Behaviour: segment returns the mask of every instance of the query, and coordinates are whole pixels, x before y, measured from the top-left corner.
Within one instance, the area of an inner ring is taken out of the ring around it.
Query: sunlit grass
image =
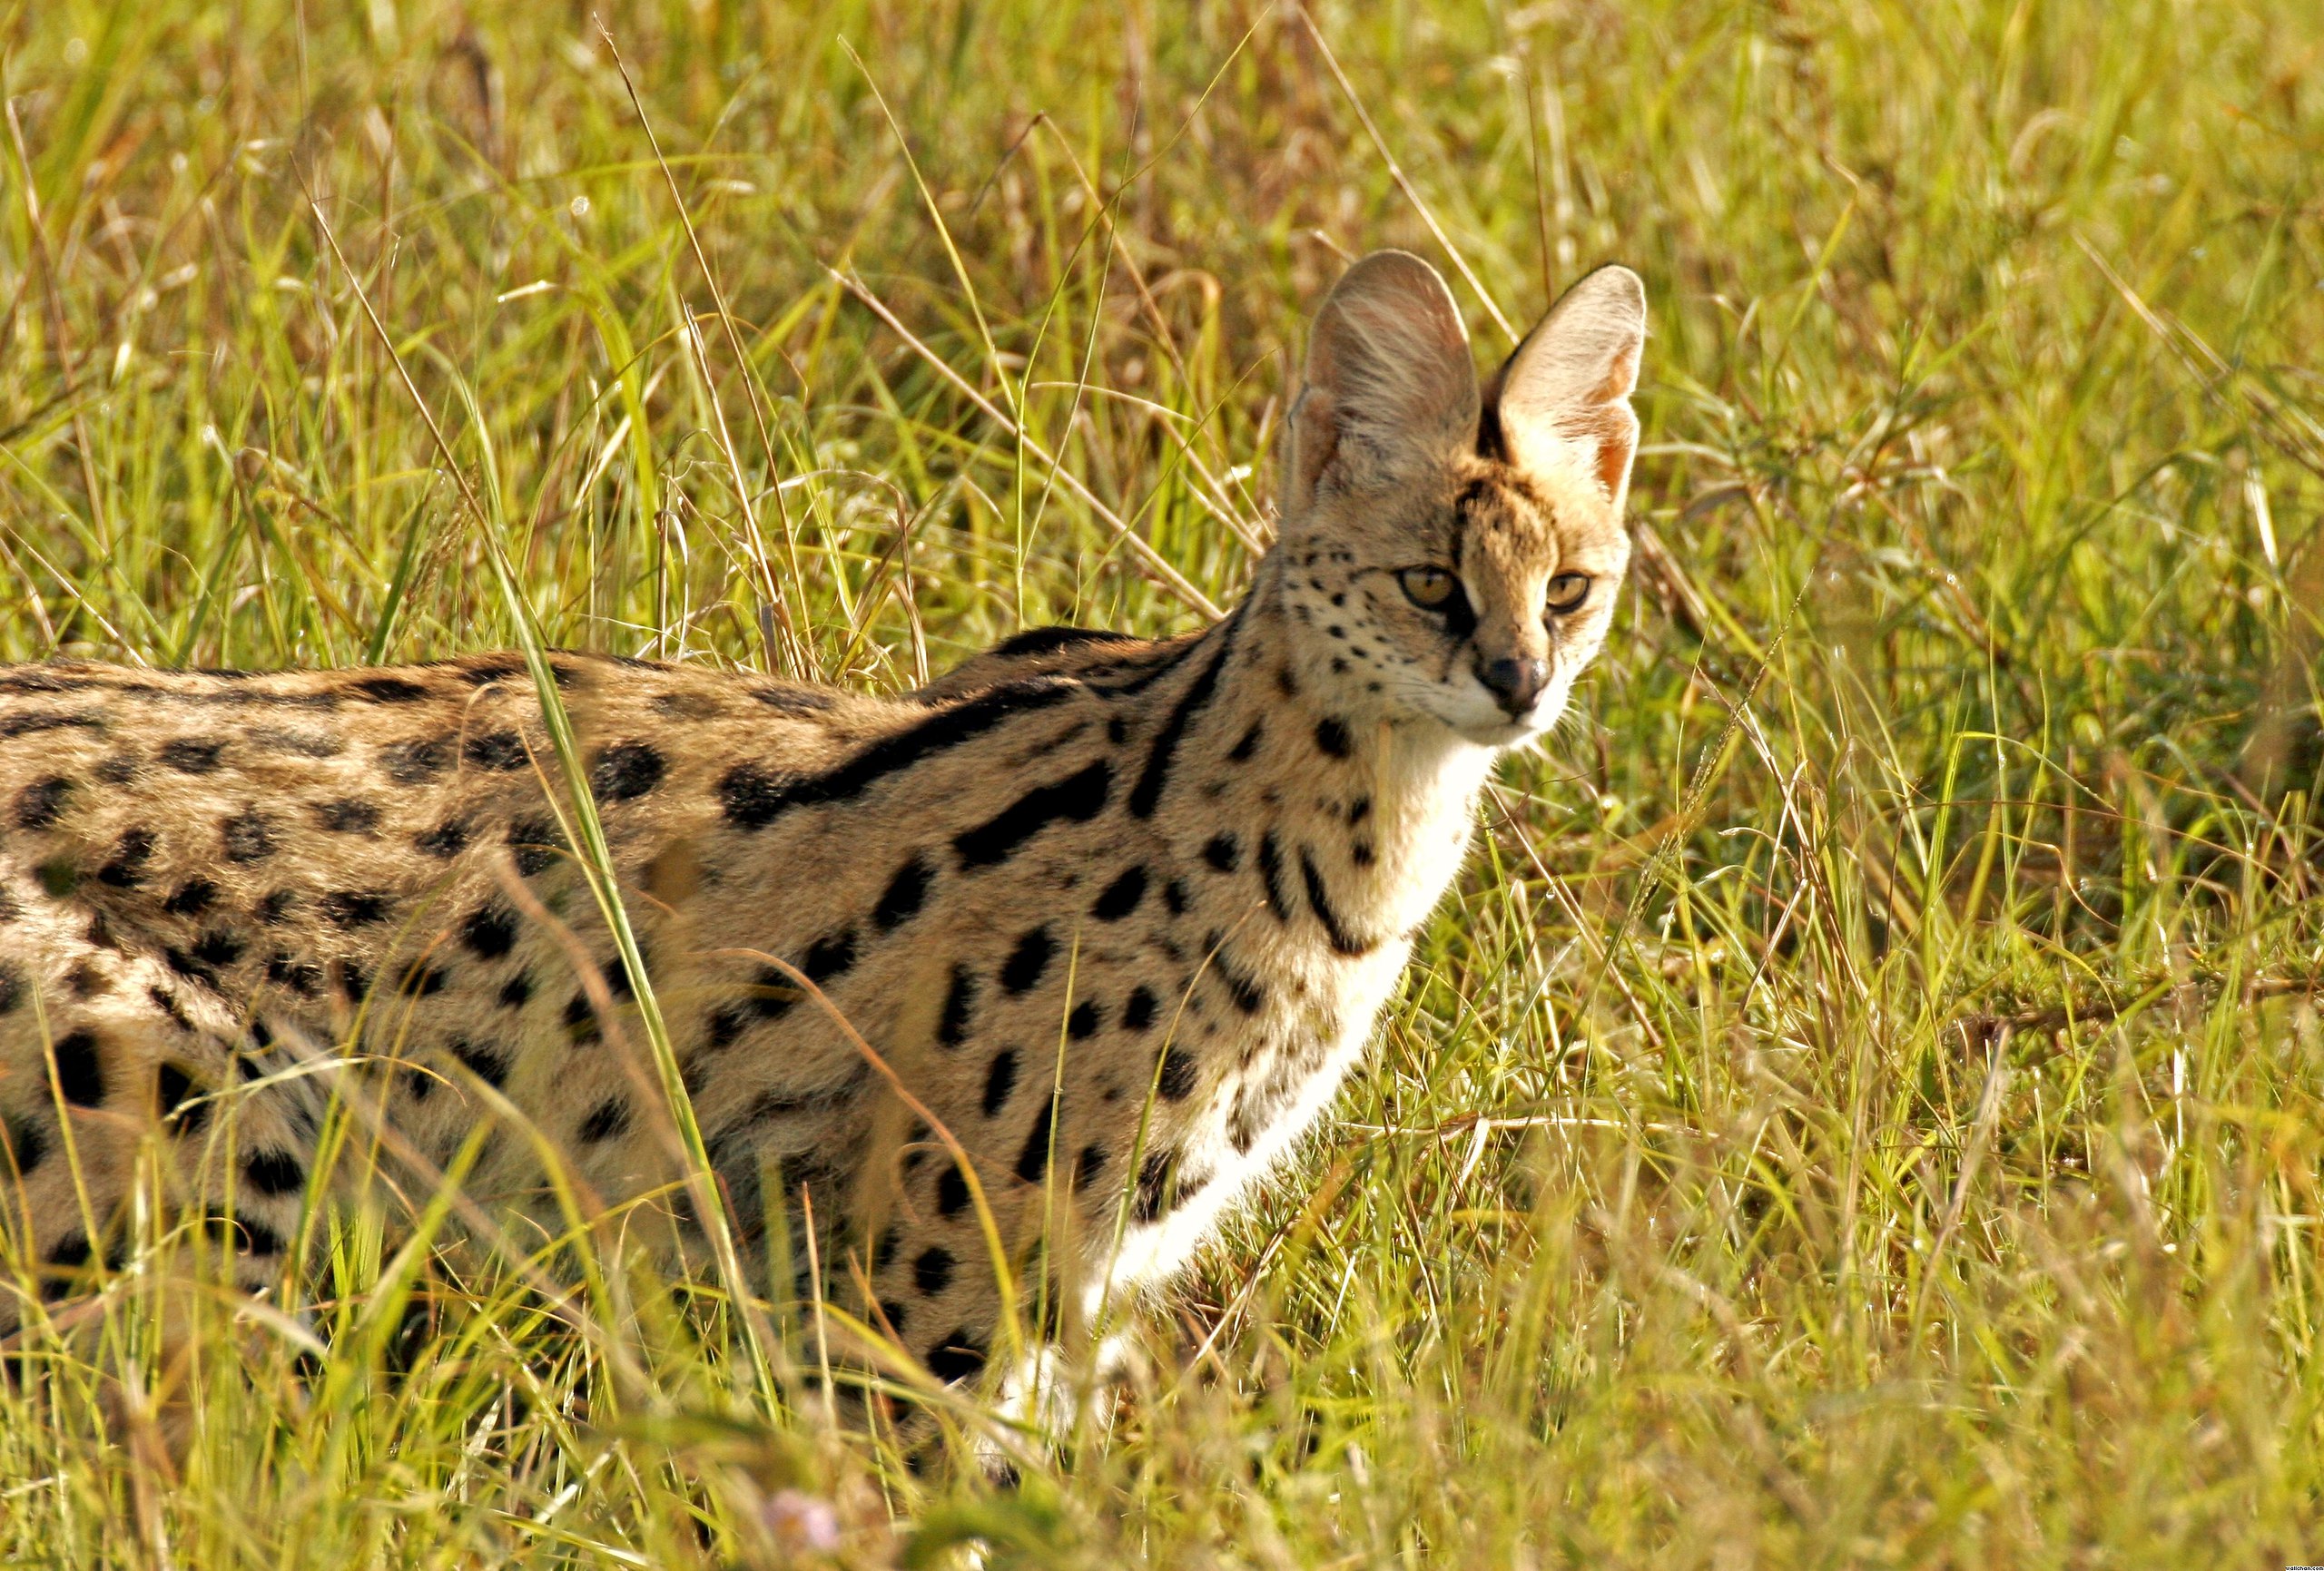
[[[167,1205],[81,1327],[29,1340],[40,1373],[0,1396],[0,1557],[55,1565],[670,1566],[783,1563],[937,1564],[960,1537],[1036,1566],[2275,1566],[2324,1558],[2324,1226],[2317,510],[2324,498],[2324,14],[2299,4],[1697,3],[1203,7],[671,4],[606,11],[635,98],[586,13],[437,3],[64,4],[9,15],[0,255],[0,653],[248,667],[408,660],[519,643],[518,605],[547,643],[901,690],[1019,626],[1063,620],[1180,632],[1236,597],[1271,528],[1271,452],[1306,309],[1352,254],[1408,244],[1452,275],[1485,360],[1583,268],[1627,260],[1652,297],[1634,585],[1601,667],[1546,754],[1503,769],[1478,849],[1329,1130],[1137,1333],[1147,1358],[1118,1401],[998,1491],[972,1467],[913,1475],[889,1442],[823,1421],[815,1306],[773,1305],[763,1331],[621,1262],[620,1220],[436,1254],[404,1241],[460,1222],[421,1185],[317,1215],[317,1266],[263,1301],[172,1298]],[[957,1402],[947,1425],[962,1441],[1007,1430]]]

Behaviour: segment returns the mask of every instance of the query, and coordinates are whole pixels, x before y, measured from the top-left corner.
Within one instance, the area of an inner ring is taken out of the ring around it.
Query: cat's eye
[[[1416,606],[1433,611],[1443,611],[1452,603],[1459,592],[1457,580],[1450,571],[1432,565],[1417,565],[1400,570],[1396,575],[1403,593]]]
[[[1580,609],[1590,594],[1592,580],[1587,574],[1567,573],[1556,575],[1549,583],[1545,605],[1546,612],[1552,615],[1565,615]]]

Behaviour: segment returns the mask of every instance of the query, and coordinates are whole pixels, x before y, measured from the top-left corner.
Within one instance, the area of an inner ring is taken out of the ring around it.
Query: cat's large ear
[[[1374,493],[1448,460],[1473,441],[1481,397],[1466,333],[1447,286],[1429,263],[1407,252],[1387,250],[1366,256],[1342,276],[1316,316],[1305,364],[1305,385],[1290,416],[1285,515],[1294,516],[1319,494]]]
[[[1485,429],[1489,444],[1496,428],[1507,458],[1521,468],[1540,469],[1575,460],[1602,487],[1619,514],[1623,504],[1640,428],[1629,401],[1636,385],[1646,329],[1646,304],[1642,281],[1629,269],[1610,264],[1595,270],[1572,285],[1531,331],[1500,373]]]

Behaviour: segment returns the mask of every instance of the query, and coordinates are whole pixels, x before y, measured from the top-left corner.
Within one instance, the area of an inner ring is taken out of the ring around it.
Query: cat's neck
[[[1462,861],[1473,823],[1475,799],[1496,755],[1433,721],[1393,713],[1365,673],[1350,668],[1314,630],[1294,624],[1282,593],[1283,553],[1263,564],[1246,603],[1203,642],[1225,645],[1198,734],[1187,734],[1190,798],[1213,801],[1225,832],[1237,832],[1273,891],[1269,906],[1315,908],[1319,894],[1336,919],[1337,939],[1373,947],[1407,935],[1436,904]],[[1201,647],[1190,661],[1198,679],[1212,651]]]

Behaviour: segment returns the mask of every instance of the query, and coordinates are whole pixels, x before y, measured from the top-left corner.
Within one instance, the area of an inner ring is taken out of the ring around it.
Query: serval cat
[[[1577,282],[1482,389],[1454,301],[1427,263],[1391,250],[1353,266],[1320,309],[1287,434],[1279,536],[1242,604],[1206,632],[1158,641],[1065,628],[1026,633],[920,692],[886,699],[688,667],[559,653],[550,663],[707,1152],[752,1261],[813,1242],[830,1283],[946,1381],[979,1373],[1002,1316],[981,1220],[953,1147],[897,1094],[899,1084],[964,1148],[1006,1244],[1051,1239],[1039,1278],[1071,1318],[1170,1273],[1309,1129],[1362,1051],[1421,926],[1462,861],[1478,792],[1497,756],[1549,729],[1605,636],[1629,554],[1623,525],[1645,300],[1636,275],[1610,266]],[[67,662],[0,669],[0,1127],[21,1197],[4,1230],[16,1268],[0,1326],[94,1281],[121,1243],[142,1152],[254,1288],[279,1276],[330,1174],[317,1173],[316,1134],[329,1101],[359,1085],[408,1149],[442,1164],[479,1124],[497,1124],[463,1186],[491,1214],[556,1230],[544,1149],[608,1203],[649,1195],[657,1247],[683,1258],[704,1239],[674,1180],[669,1105],[637,1068],[636,991],[561,832],[564,786],[524,661],[487,654],[388,671],[161,673]]]

